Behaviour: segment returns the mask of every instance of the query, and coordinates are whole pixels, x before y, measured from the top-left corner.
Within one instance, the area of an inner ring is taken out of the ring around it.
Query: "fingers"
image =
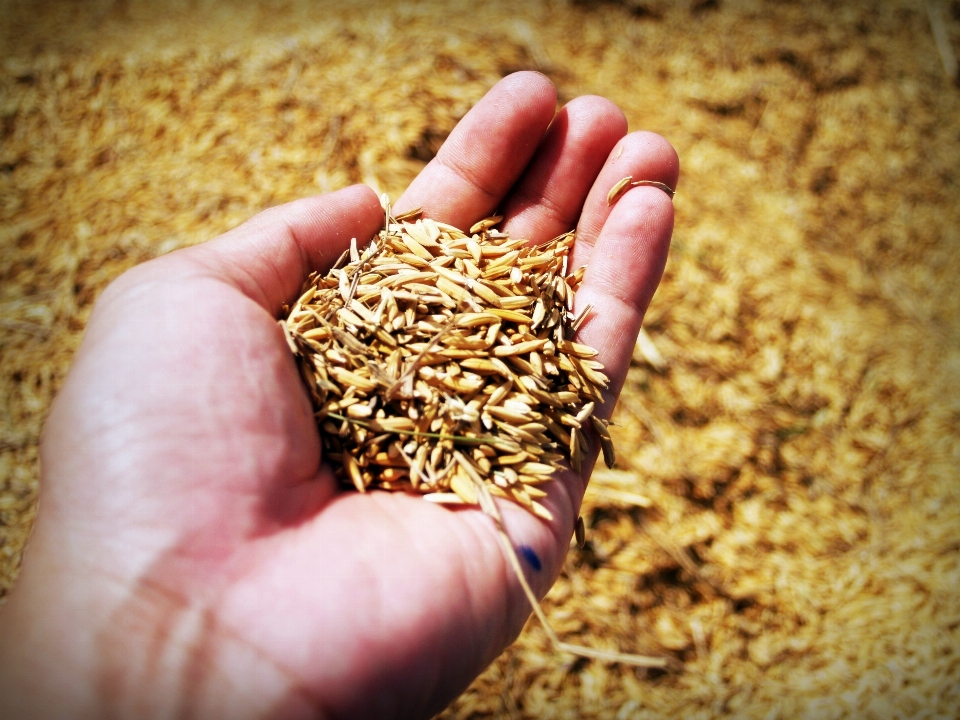
[[[659,283],[666,260],[673,228],[674,214],[670,197],[659,188],[644,186],[631,189],[619,199],[609,212],[605,223],[595,239],[583,281],[576,295],[577,312],[591,304],[593,309],[578,335],[578,340],[597,349],[610,381],[607,397],[616,398],[623,383],[644,313]],[[612,410],[612,403],[607,403],[605,408],[607,416]]]
[[[549,133],[529,172],[519,183],[516,192],[522,196],[525,182],[535,183],[538,176],[549,178],[548,183],[540,180],[544,198],[550,198],[566,212],[586,202],[575,249],[581,259],[590,261],[576,299],[577,311],[591,304],[593,308],[577,339],[597,349],[611,384],[604,396],[616,399],[623,384],[643,315],[663,272],[673,228],[674,213],[671,198],[661,190],[647,185],[627,191],[612,207],[605,202],[610,188],[625,175],[665,182],[675,188],[680,167],[671,145],[653,133],[636,133],[618,141],[616,115],[605,107],[581,108],[571,103],[568,107],[568,121],[579,116],[587,126],[607,133],[605,138],[569,142],[561,152],[545,150],[554,142]],[[557,482],[543,487],[549,495],[541,501],[555,517],[553,523],[544,523],[508,503],[501,504],[508,533],[514,542],[525,547],[522,561],[534,590],[544,593],[561,566],[596,452],[584,461],[582,475],[564,471]],[[569,228],[577,216],[574,212],[569,223],[546,202],[532,202],[507,220],[513,236],[528,230],[533,238],[548,237]],[[564,199],[562,187],[551,187],[554,176],[562,184],[562,176],[572,174],[562,168],[575,168],[580,164],[587,180],[568,178],[574,187]],[[613,403],[607,402],[600,412],[603,417],[611,414]],[[513,606],[526,611],[528,606],[521,598]],[[603,162],[596,157],[604,153],[610,154]],[[580,231],[587,236],[583,248]],[[520,594],[514,586],[512,598]]]
[[[608,205],[607,198],[610,189],[625,177],[630,176],[635,180],[649,180],[661,182],[675,190],[679,175],[679,160],[673,147],[659,135],[649,132],[635,132],[627,136],[616,145],[596,179],[583,206],[583,210],[577,228],[577,238],[573,258],[573,267],[591,263],[592,252],[608,219],[616,207],[623,203],[624,195],[612,206]]]
[[[576,296],[576,311],[592,304],[593,308],[576,339],[596,349],[610,383],[604,398],[615,400],[623,384],[644,313],[662,275],[672,234],[674,217],[672,201],[663,191],[652,187],[637,187],[624,194],[611,210],[594,244],[591,260]],[[551,580],[559,570],[580,504],[596,455],[595,447],[582,464],[582,473],[563,472],[557,482],[544,486],[549,496],[541,501],[554,516],[554,523],[544,524],[520,509],[503,507],[510,536],[528,546],[542,562],[543,567],[552,568],[555,573],[530,578],[542,584],[545,578]],[[608,418],[615,403],[607,401],[597,414]]]
[[[325,195],[298,200],[263,211],[242,225],[212,241],[181,251],[175,255],[202,265],[218,277],[234,285],[274,315],[278,313],[281,305],[293,298],[310,272],[329,267],[349,245],[351,238],[356,237],[361,245],[367,242],[383,224],[383,212],[376,194],[366,186],[356,185]]]
[[[503,209],[505,218],[502,228],[512,236],[528,238],[535,243],[546,241],[574,227],[593,183],[613,147],[627,132],[627,121],[615,103],[600,97],[584,96],[573,100],[560,110],[547,132],[529,167],[512,191]]]
[[[597,412],[598,416],[609,417],[624,381],[644,313],[663,273],[673,227],[673,204],[665,192],[653,187],[638,187],[627,191],[611,209],[596,239],[583,281],[576,295],[576,311],[592,304],[593,308],[576,339],[596,349],[611,384],[604,394],[607,401]],[[542,502],[554,516],[554,523],[544,525],[523,511],[510,512],[504,508],[511,537],[531,548],[543,560],[543,566],[558,572],[571,535],[582,497],[595,460],[597,447],[582,462],[581,473],[563,472],[559,480],[544,487],[549,495]]]
[[[529,163],[554,115],[556,104],[556,92],[551,82],[540,73],[520,71],[505,78],[495,85],[459,123],[443,145],[437,155],[425,168],[396,203],[395,208],[398,213],[420,206],[428,217],[462,227],[467,227],[478,219],[493,213]]]

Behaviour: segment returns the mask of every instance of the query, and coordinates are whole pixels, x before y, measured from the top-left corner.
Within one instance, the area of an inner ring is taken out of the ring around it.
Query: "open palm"
[[[0,707],[7,703],[12,716],[428,717],[456,696],[519,632],[531,609],[500,548],[492,522],[477,510],[454,511],[402,494],[343,492],[324,463],[312,411],[276,319],[311,270],[326,270],[351,240],[369,240],[382,224],[382,210],[373,191],[359,186],[270,209],[217,240],[139,266],[116,281],[100,298],[71,373],[49,417],[42,445],[42,507],[21,580],[0,616]],[[626,122],[617,107],[595,96],[575,99],[555,116],[556,93],[546,77],[522,72],[501,81],[461,122],[438,154],[395,205],[397,213],[421,205],[426,216],[463,227],[499,209],[506,217],[502,229],[537,243],[578,226],[574,265],[590,263],[577,302],[595,307],[579,338],[597,348],[611,378],[612,397],[619,391],[644,310],[660,278],[674,218],[669,197],[657,188],[637,186],[608,208],[607,191],[625,175],[676,185],[679,164],[670,145],[652,133],[626,134]],[[583,478],[565,471],[544,501],[556,520],[547,524],[503,502],[504,523],[514,543],[530,546],[542,566],[526,568],[532,586],[544,594],[559,573],[585,486]]]

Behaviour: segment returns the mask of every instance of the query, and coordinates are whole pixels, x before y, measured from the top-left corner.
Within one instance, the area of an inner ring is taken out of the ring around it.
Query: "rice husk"
[[[573,230],[539,246],[491,229],[503,218],[497,215],[477,222],[468,233],[412,212],[395,219],[385,198],[385,227],[362,251],[353,237],[349,251],[325,274],[312,273],[282,326],[314,405],[327,459],[343,483],[365,493],[368,489],[420,493],[434,502],[478,505],[477,483],[486,483],[489,493],[514,501],[545,521],[553,517],[535,498],[546,495],[540,488],[566,463],[579,473],[587,445],[578,433],[597,432],[612,467],[612,444],[606,422],[592,414],[609,383],[593,349],[571,339],[590,309],[574,314],[574,295],[586,268],[566,271],[575,236]]]

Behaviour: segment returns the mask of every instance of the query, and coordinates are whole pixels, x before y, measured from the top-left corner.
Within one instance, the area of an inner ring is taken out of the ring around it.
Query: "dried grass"
[[[631,2],[488,4],[481,23],[453,3],[388,6],[242,3],[194,9],[175,3],[6,4],[0,12],[2,143],[0,150],[0,393],[0,584],[12,583],[36,503],[36,438],[46,409],[65,372],[96,294],[126,266],[211,236],[271,204],[360,180],[396,196],[463,113],[503,72],[535,66],[554,78],[564,99],[589,91],[609,96],[623,108],[632,127],[660,131],[676,145],[683,163],[674,246],[664,282],[644,322],[650,344],[639,348],[616,419],[617,470],[598,473],[585,501],[586,546],[570,552],[564,574],[544,602],[552,623],[563,640],[646,653],[668,652],[687,666],[680,675],[559,657],[535,624],[445,713],[445,717],[955,717],[960,711],[960,403],[959,92],[946,75],[925,8],[902,2],[856,5]],[[944,6],[942,36],[957,49],[960,24],[955,4]]]

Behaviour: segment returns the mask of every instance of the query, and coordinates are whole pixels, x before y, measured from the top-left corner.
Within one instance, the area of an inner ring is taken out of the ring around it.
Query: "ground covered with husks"
[[[517,69],[536,68],[554,79],[563,101],[587,92],[609,96],[623,108],[632,129],[655,129],[676,145],[682,164],[675,237],[666,275],[644,323],[651,345],[638,354],[616,414],[617,467],[597,471],[584,505],[587,546],[571,548],[563,575],[544,603],[561,639],[628,652],[672,655],[684,672],[654,672],[555,654],[536,622],[449,708],[443,717],[835,718],[956,717],[960,710],[960,91],[944,70],[960,43],[960,3],[823,3],[632,0],[602,2],[378,3],[247,2],[203,4],[133,0],[52,3],[3,1],[0,11],[0,598],[13,583],[37,503],[39,431],[101,289],[132,264],[214,236],[273,204],[363,181],[396,198],[467,109],[500,77]]]

